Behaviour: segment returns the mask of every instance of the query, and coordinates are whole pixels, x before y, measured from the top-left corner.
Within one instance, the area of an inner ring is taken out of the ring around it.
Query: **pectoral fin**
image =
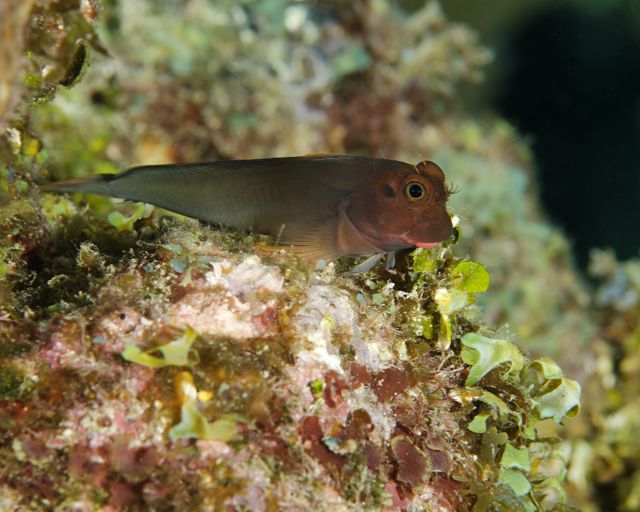
[[[355,266],[349,271],[342,274],[345,276],[351,276],[369,271],[372,268],[385,256],[385,253],[379,253],[371,256],[361,263]]]
[[[337,218],[334,212],[309,217],[303,220],[293,220],[290,224],[283,227],[279,240],[276,240],[277,245],[288,247],[296,254],[302,258],[311,262],[315,262],[321,259],[328,263],[344,255],[338,249],[335,242],[336,238]]]

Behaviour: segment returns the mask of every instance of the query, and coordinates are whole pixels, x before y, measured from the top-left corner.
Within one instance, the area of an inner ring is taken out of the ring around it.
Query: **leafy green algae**
[[[228,419],[218,419],[210,423],[198,408],[197,404],[191,402],[187,402],[181,406],[181,421],[173,427],[168,434],[172,440],[189,439],[193,438],[205,440],[226,441],[230,441],[237,438],[237,432],[236,421]]]
[[[196,364],[199,358],[197,354],[191,347],[197,337],[197,333],[188,327],[181,337],[166,344],[160,345],[146,351],[142,351],[139,347],[131,344],[127,344],[121,354],[125,360],[152,368],[161,368],[165,366],[183,366]],[[153,356],[154,353],[160,353],[162,357]]]
[[[489,274],[483,266],[475,262],[468,261],[464,261],[459,263],[452,269],[451,274],[454,278],[452,284],[457,289],[471,294],[484,292],[489,288],[490,280]]]
[[[541,506],[538,499],[547,494],[542,490],[552,486],[559,487],[565,473],[558,475],[552,485],[553,478],[540,479],[532,471],[532,461],[528,446],[547,442],[537,440],[536,423],[551,416],[557,421],[574,416],[579,410],[580,388],[578,382],[565,378],[559,367],[546,357],[530,363],[512,341],[485,336],[473,331],[465,333],[450,331],[453,340],[459,339],[459,348],[452,346],[454,352],[459,352],[462,361],[469,367],[465,381],[465,389],[459,391],[458,399],[464,404],[478,404],[469,412],[472,416],[466,428],[481,437],[480,461],[485,467],[483,474],[488,486],[493,481],[497,487],[489,491],[495,498],[490,502],[479,492],[474,510],[502,510],[498,504],[504,499],[499,497],[502,484],[509,490],[504,497],[507,509],[538,510]],[[470,261],[457,262],[443,253],[439,263],[424,264],[421,250],[416,250],[413,266],[427,270],[440,269],[436,275],[448,274],[448,284],[456,290],[465,289],[470,292],[485,292],[490,277],[482,266]],[[443,313],[444,282],[440,280],[434,295],[435,302],[441,313],[441,322],[446,321],[453,325],[460,324],[470,303],[465,299],[456,306],[449,305]],[[488,389],[482,389],[486,375],[494,375]],[[551,502],[547,499],[545,507]]]
[[[482,336],[476,333],[468,333],[461,340],[462,344],[473,350],[463,350],[461,357],[465,363],[471,365],[471,370],[470,370],[465,383],[468,386],[473,386],[489,372],[494,368],[504,363],[509,363],[510,367],[507,374],[520,371],[523,365],[523,356],[517,347],[507,340],[493,339]]]

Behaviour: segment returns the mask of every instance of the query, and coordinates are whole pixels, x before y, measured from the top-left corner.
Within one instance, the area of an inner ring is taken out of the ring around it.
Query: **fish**
[[[101,174],[40,186],[43,192],[96,194],[151,204],[208,223],[268,235],[276,247],[287,246],[300,256],[310,261],[332,261],[343,256],[373,255],[374,259],[403,249],[436,247],[451,237],[453,228],[446,204],[450,191],[445,182],[445,174],[437,164],[425,159],[416,165],[390,159],[340,154],[323,154],[292,157],[136,166],[115,174]]]

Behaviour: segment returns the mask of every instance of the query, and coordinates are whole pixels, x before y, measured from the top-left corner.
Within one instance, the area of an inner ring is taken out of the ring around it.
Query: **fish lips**
[[[419,248],[424,248],[428,249],[433,248],[440,246],[442,242],[429,242],[425,243],[417,242],[412,244]]]

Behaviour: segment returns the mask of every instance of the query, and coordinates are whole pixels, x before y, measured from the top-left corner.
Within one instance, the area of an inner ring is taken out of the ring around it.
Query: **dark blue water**
[[[531,19],[512,35],[507,47],[512,66],[495,99],[496,107],[523,132],[532,136],[534,153],[541,173],[543,203],[551,217],[564,228],[573,242],[578,262],[585,265],[590,247],[614,247],[620,258],[638,256],[640,249],[640,27],[630,5],[596,15],[567,9],[547,9]]]

